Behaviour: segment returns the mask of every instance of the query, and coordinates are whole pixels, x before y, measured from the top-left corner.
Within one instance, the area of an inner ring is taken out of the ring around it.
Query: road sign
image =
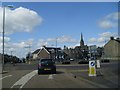
[[[89,76],[96,76],[96,73],[95,62],[96,61],[92,60],[90,61],[89,62]]]
[[[95,65],[95,62],[92,62],[90,63],[92,67],[93,66]]]

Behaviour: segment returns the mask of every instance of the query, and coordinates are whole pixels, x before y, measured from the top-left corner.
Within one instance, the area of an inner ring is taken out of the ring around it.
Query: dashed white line
[[[1,78],[0,79],[1,80],[8,77],[11,77],[13,75],[7,75],[9,76],[5,76]]]
[[[48,79],[54,79],[53,75],[54,76],[57,74],[52,74],[48,76]]]
[[[49,75],[48,79],[54,79],[53,76],[54,75]]]
[[[17,81],[11,88],[13,88],[18,85],[20,85],[20,90],[31,78],[37,74],[37,70],[35,70],[27,74]]]

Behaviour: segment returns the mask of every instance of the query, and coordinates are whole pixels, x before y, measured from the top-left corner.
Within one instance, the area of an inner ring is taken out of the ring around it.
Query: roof
[[[37,54],[40,50],[41,49],[38,49],[31,54]]]
[[[120,39],[118,38],[116,39],[110,40],[103,46],[105,47],[108,43],[112,41],[116,41],[116,42],[120,43]]]
[[[114,40],[118,42],[120,43],[120,39],[118,38]]]
[[[52,51],[56,51],[57,49],[57,51],[61,50],[61,48],[51,47],[44,47],[50,54]]]

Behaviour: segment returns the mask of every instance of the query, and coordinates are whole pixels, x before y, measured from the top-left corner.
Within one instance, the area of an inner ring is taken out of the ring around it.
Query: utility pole
[[[12,56],[13,51],[11,49],[11,59],[13,63]]]
[[[8,6],[3,6],[3,30],[2,39],[3,37],[2,44],[3,42],[2,49],[2,71],[3,73],[4,65],[4,40],[5,28],[5,9],[6,7],[10,8],[14,8],[13,7],[12,5],[6,5]]]
[[[30,60],[31,48],[30,44],[27,46],[23,48],[28,48],[28,54],[29,56],[28,59],[30,65]]]
[[[3,35],[2,33],[3,37],[2,35],[3,40],[2,43],[3,41],[2,50],[2,54],[3,52],[2,57],[2,65],[4,70],[4,39],[5,27],[5,7],[3,5]],[[3,70],[2,71],[3,73]]]
[[[28,48],[28,52],[31,52],[31,48],[30,44],[27,46],[23,48]]]
[[[57,60],[57,37],[56,40],[56,50],[55,57]]]

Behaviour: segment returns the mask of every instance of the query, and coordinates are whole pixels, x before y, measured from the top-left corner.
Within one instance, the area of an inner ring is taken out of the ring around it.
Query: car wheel
[[[52,74],[56,74],[56,70],[52,70]]]
[[[39,70],[38,71],[38,75],[40,75],[41,74]]]

